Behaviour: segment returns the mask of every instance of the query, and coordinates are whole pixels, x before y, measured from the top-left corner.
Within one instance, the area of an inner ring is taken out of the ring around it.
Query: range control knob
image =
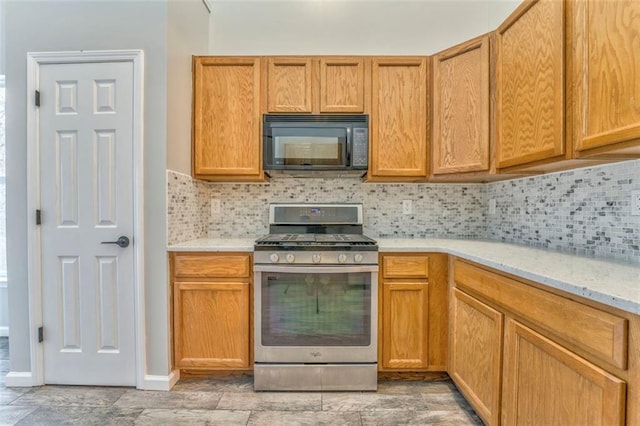
[[[343,253],[342,253],[338,255],[338,262],[341,263],[345,263],[347,260],[347,255]]]
[[[277,263],[279,260],[279,255],[276,253],[272,253],[270,256],[270,261],[273,263]]]
[[[354,259],[355,262],[358,263],[362,262],[363,258],[362,254],[355,254]]]
[[[319,254],[315,254],[313,255],[312,256],[312,262],[318,264],[316,263],[320,263],[321,259],[321,255]]]
[[[292,254],[290,253],[286,255],[286,261],[289,263],[293,263],[295,260],[295,256]]]

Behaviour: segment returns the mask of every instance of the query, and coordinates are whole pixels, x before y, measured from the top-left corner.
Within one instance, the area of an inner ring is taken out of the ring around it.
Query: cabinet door
[[[332,58],[320,58],[320,112],[325,113],[345,112],[362,113],[364,110],[364,58]]]
[[[174,287],[174,339],[175,363],[177,368],[236,369],[244,369],[250,367],[250,332],[249,328],[250,308],[250,284],[246,282],[175,282]]]
[[[427,130],[428,122],[427,99],[428,71],[426,57],[411,57],[409,58],[373,58],[372,63],[372,107],[371,112],[370,163],[369,174],[373,181],[377,178],[397,178],[392,180],[414,180],[427,179]]]
[[[564,1],[552,0],[532,0],[522,4],[497,30],[497,106],[496,110],[497,152],[497,168],[503,168],[544,160],[550,160],[565,154],[564,120]]]
[[[573,49],[571,60],[571,80],[572,108],[570,116],[573,120],[572,131],[575,149],[579,151],[600,148],[599,152],[606,152],[612,149],[620,149],[622,153],[640,153],[640,3],[636,0],[597,1],[575,0],[570,2],[569,22],[571,45]]]
[[[268,67],[267,73],[268,89],[267,98],[269,112],[287,112],[312,113],[312,59],[303,57],[294,57],[284,58],[272,57],[267,59]]]
[[[449,373],[456,384],[485,422],[491,425],[499,425],[500,413],[500,400],[503,323],[503,314],[476,299],[457,289],[453,289],[451,304],[450,353]]]
[[[260,58],[226,57],[194,57],[193,136],[193,177],[211,180],[258,180],[262,179],[261,162],[261,145],[260,76]]]
[[[505,383],[503,398],[503,425],[525,424],[554,425],[624,425],[625,383],[619,379],[571,352],[547,338],[514,320],[508,320],[505,341],[506,348]]]
[[[490,151],[489,138],[489,104],[490,100],[489,61],[489,36],[483,36],[440,53],[434,57],[433,74],[434,81],[433,102],[434,129],[433,136],[433,174],[441,174],[481,171],[488,171]]]
[[[428,284],[423,282],[383,282],[383,302],[382,325],[383,331],[382,354],[382,369],[426,369],[428,365]]]

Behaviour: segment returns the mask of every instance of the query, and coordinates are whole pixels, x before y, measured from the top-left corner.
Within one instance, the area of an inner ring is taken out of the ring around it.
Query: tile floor
[[[410,381],[380,381],[378,392],[254,392],[251,377],[241,377],[214,379],[183,379],[169,392],[141,391],[129,388],[69,386],[46,386],[35,388],[5,388],[4,378],[9,369],[7,338],[0,338],[0,425],[184,425],[444,425],[483,425],[479,419],[450,381],[432,382]]]

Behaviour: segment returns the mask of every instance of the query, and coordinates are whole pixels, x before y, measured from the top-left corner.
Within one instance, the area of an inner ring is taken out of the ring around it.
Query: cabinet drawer
[[[494,304],[511,311],[550,332],[601,360],[621,369],[627,369],[627,359],[628,323],[626,319],[548,292],[455,259],[454,268],[454,277],[456,286],[483,297]]]
[[[428,278],[429,268],[429,257],[421,255],[417,256],[399,255],[383,255],[383,278]]]
[[[248,277],[250,273],[250,255],[228,255],[206,254],[174,254],[174,273],[176,278],[220,277]]]

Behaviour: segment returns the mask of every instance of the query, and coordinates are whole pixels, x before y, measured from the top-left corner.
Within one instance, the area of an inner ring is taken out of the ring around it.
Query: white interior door
[[[113,385],[136,385],[135,338],[135,302],[133,232],[133,65],[130,61],[96,63],[45,64],[40,67],[40,110],[39,119],[40,161],[42,289],[44,340],[44,382],[50,384]],[[118,240],[121,235],[130,238],[132,243],[127,247],[104,243]]]

